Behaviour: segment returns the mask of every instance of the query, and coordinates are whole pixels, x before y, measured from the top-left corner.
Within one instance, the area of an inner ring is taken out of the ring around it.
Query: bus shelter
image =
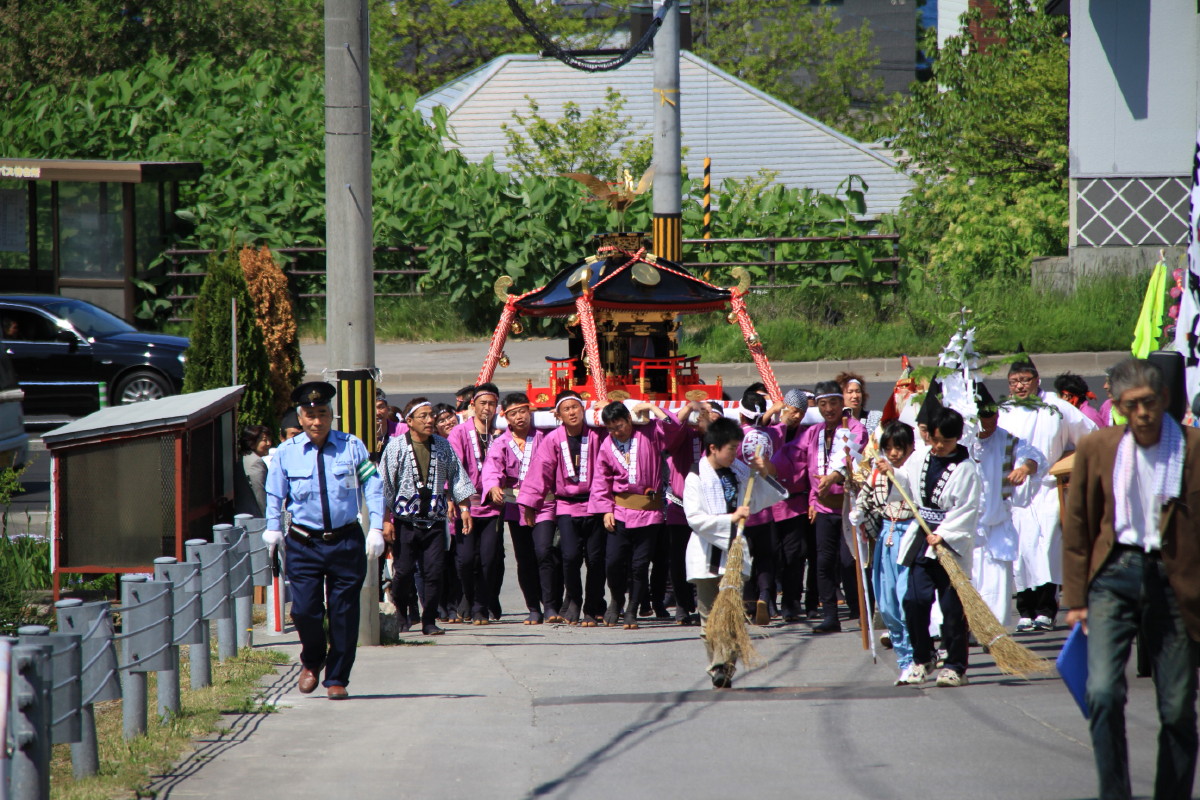
[[[6,291],[55,294],[87,300],[132,323],[136,311],[135,280],[145,277],[149,266],[178,234],[185,233],[188,224],[177,217],[180,184],[199,179],[204,172],[200,162],[142,162],[0,158],[0,282]]]

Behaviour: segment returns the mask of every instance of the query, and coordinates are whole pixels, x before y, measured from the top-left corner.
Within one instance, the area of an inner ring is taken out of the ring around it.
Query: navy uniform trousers
[[[326,542],[319,538],[303,539],[291,532],[285,537],[286,570],[290,588],[292,618],[302,643],[301,664],[315,672],[324,668],[323,686],[346,686],[355,660],[360,609],[360,593],[364,582],[367,565],[364,536],[360,526],[354,525],[345,536],[334,542]],[[329,635],[327,640],[324,623],[326,612],[329,617]]]

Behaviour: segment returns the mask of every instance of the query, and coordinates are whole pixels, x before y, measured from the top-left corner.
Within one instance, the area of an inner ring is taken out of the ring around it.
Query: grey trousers
[[[691,581],[695,588],[697,608],[700,616],[701,624],[701,637],[705,643],[709,664],[708,671],[711,676],[717,669],[723,666],[727,666],[732,669],[736,664],[736,654],[726,650],[716,651],[706,635],[708,618],[718,595],[721,577],[699,579]]]

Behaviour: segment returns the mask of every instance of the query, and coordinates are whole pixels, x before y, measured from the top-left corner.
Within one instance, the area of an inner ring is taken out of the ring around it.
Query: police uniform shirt
[[[368,451],[361,440],[342,431],[331,430],[319,455],[306,433],[302,433],[280,445],[268,471],[266,489],[268,497],[266,517],[268,530],[282,530],[281,511],[286,503],[294,524],[318,531],[326,529],[321,499],[320,476],[317,459],[321,459],[325,479],[330,529],[336,529],[356,521],[359,513],[359,489],[366,494],[370,528],[382,528],[383,516],[382,480],[370,462]]]

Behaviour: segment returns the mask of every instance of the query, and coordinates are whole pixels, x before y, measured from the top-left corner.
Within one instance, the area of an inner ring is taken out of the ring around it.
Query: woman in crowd
[[[267,473],[267,465],[263,458],[270,450],[273,444],[269,429],[265,426],[253,425],[243,428],[239,441],[239,450],[241,457],[237,463],[238,469],[235,474],[235,496],[234,501],[236,514],[249,514],[255,517],[265,517],[266,497],[265,485]]]
[[[841,372],[834,378],[842,390],[845,406],[850,412],[852,417],[862,423],[867,430],[868,435],[872,435],[882,419],[882,412],[878,410],[866,411],[866,405],[869,397],[865,387],[865,381],[861,375],[851,372]]]

